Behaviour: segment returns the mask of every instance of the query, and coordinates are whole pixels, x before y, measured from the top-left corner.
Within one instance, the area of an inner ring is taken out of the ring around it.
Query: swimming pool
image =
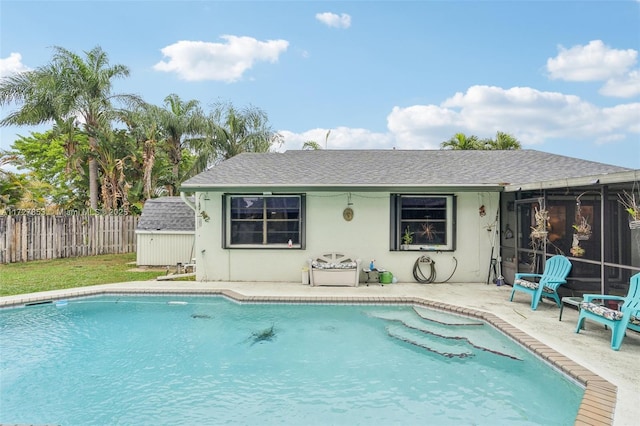
[[[411,306],[353,305],[239,304],[220,297],[102,296],[0,311],[0,408],[0,423],[112,424],[191,423],[276,424],[485,424],[573,424],[584,390],[494,329],[471,319]],[[527,394],[526,402],[517,396]]]

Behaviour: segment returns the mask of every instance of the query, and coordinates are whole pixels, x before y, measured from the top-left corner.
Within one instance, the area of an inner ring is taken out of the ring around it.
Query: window
[[[455,215],[455,197],[451,195],[405,195],[393,194],[391,198],[391,216],[392,220],[391,227],[391,250],[401,249],[418,250],[443,250],[451,251],[455,249],[454,219]],[[411,237],[408,241],[403,238],[406,234]]]
[[[303,224],[304,202],[305,198],[301,195],[275,195],[271,196],[255,195],[226,195],[225,200],[226,227],[225,236],[225,247],[260,247],[269,246],[279,248],[288,247],[290,241],[293,248],[304,248],[304,232]]]

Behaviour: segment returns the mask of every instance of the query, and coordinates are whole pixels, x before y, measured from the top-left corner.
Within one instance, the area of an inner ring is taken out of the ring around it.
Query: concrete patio
[[[504,329],[508,333],[552,363],[588,384],[576,424],[612,424],[616,426],[636,425],[640,416],[640,401],[638,395],[640,387],[640,334],[629,331],[619,351],[610,350],[610,332],[600,325],[587,322],[585,330],[576,335],[577,310],[565,307],[562,322],[558,321],[559,309],[549,301],[542,302],[535,312],[530,309],[530,301],[525,294],[517,292],[513,302],[509,302],[511,287],[483,284],[428,284],[400,283],[382,286],[374,285],[355,287],[313,287],[296,283],[157,281],[138,281],[14,296],[0,298],[0,307],[23,304],[34,301],[114,292],[155,293],[223,293],[240,300],[340,301],[373,302],[410,302],[423,299],[427,305],[451,309],[457,306],[462,313],[479,315]]]

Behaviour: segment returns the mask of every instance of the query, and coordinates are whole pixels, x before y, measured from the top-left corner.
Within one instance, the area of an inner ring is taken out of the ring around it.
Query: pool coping
[[[470,308],[466,308],[447,303],[433,301],[422,297],[372,296],[250,296],[226,289],[152,289],[148,290],[120,288],[116,289],[94,288],[78,288],[60,291],[3,297],[0,301],[0,308],[21,306],[39,302],[99,295],[136,294],[151,295],[155,294],[223,296],[240,303],[312,303],[324,304],[328,303],[345,304],[391,304],[414,305],[441,310],[483,320],[505,334],[560,371],[584,387],[585,391],[574,424],[596,426],[613,424],[614,415],[617,398],[617,386],[524,332],[492,313]]]

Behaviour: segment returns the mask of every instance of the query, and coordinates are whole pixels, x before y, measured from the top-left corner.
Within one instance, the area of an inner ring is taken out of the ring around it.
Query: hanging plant
[[[579,219],[576,224],[571,225],[575,231],[575,235],[578,240],[587,240],[590,238],[592,231],[587,218],[583,217],[579,213]]]
[[[543,208],[538,209],[537,206],[534,210],[535,226],[531,227],[531,233],[530,235],[531,239],[545,239],[548,233],[547,229],[548,217],[548,211]]]
[[[576,257],[583,257],[586,252],[584,248],[580,246],[580,241],[577,235],[578,234],[574,234],[572,244],[572,246],[570,250],[571,255],[575,256]]]
[[[571,254],[572,255],[576,257],[582,257],[586,253],[585,249],[578,245],[571,246],[570,252]]]
[[[618,195],[618,199],[619,203],[623,206],[624,210],[629,214],[629,225],[631,229],[640,228],[640,198],[636,198],[635,193],[629,193],[625,191]]]

